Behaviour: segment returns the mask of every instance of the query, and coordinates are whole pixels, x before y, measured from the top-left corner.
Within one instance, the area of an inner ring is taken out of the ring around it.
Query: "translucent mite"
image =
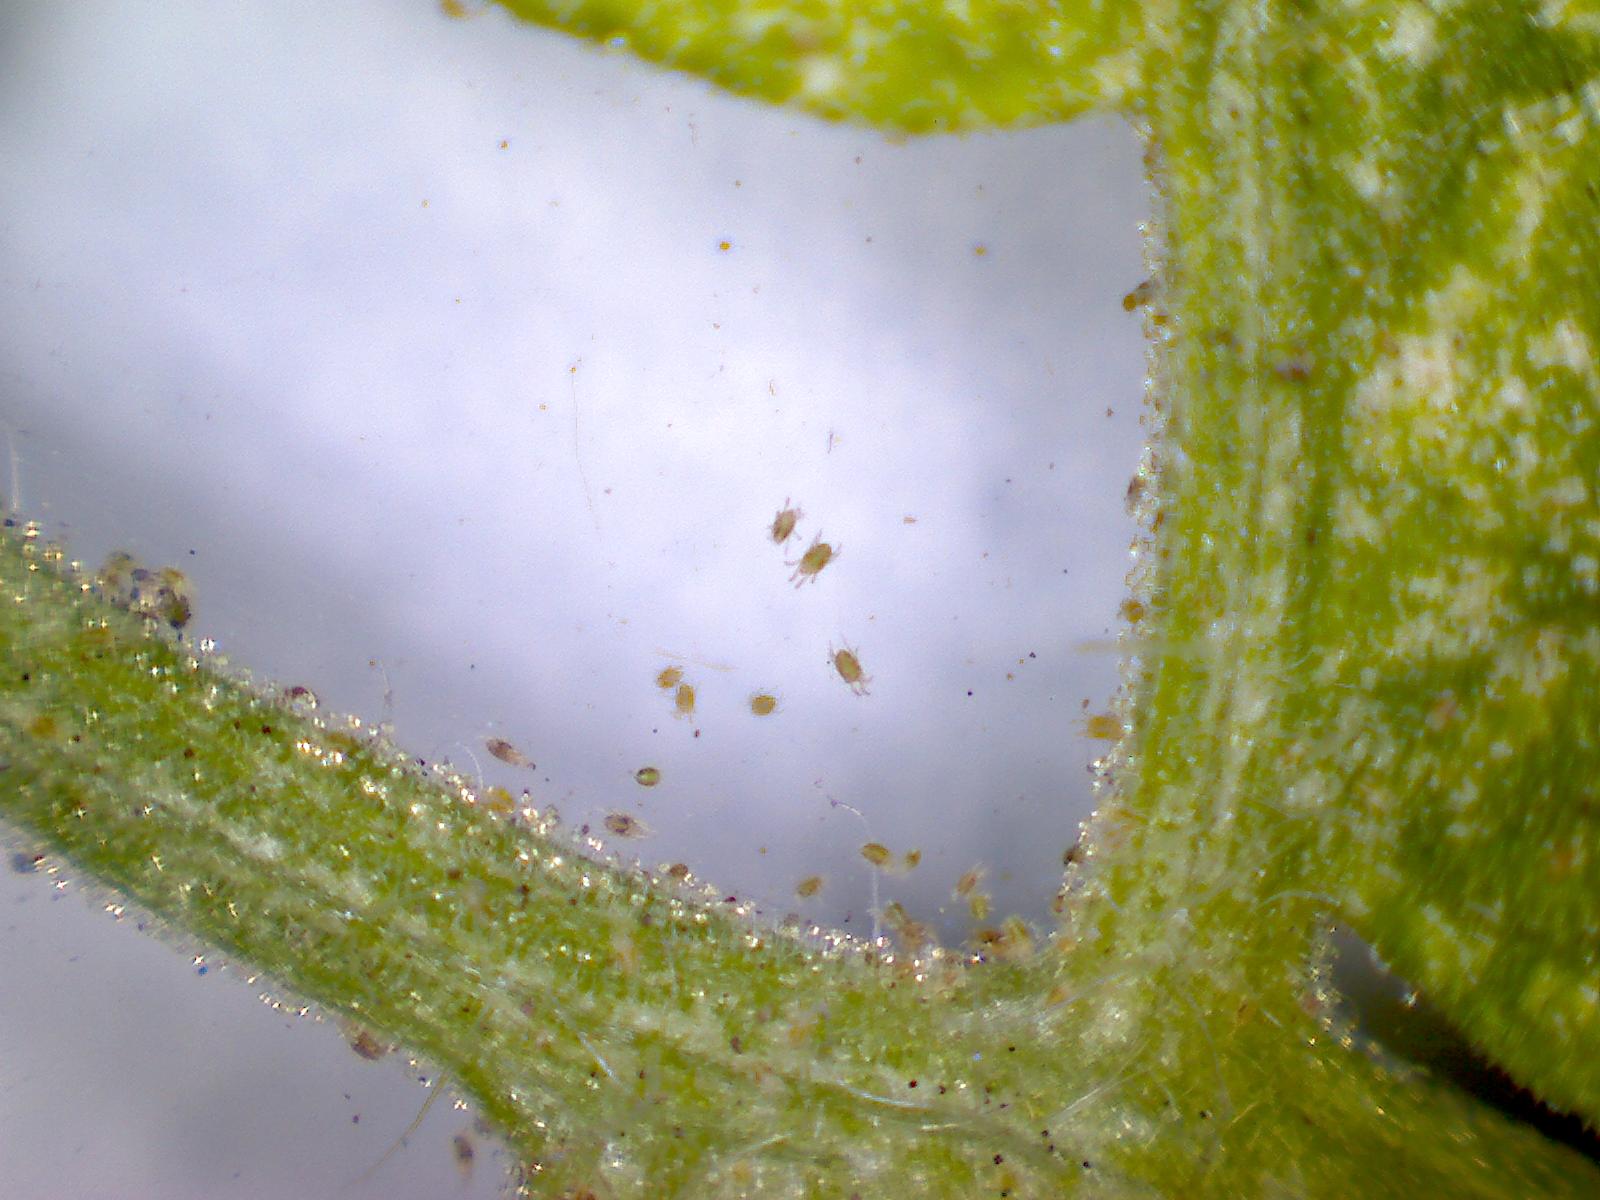
[[[616,836],[630,838],[644,836],[649,832],[643,823],[629,814],[618,812],[614,812],[606,815],[603,822],[606,829]]]
[[[534,768],[535,764],[515,746],[507,740],[500,738],[490,738],[485,740],[485,748],[495,758],[514,767]]]
[[[464,1179],[471,1176],[475,1162],[476,1152],[475,1146],[471,1138],[465,1132],[458,1132],[452,1138],[452,1154],[458,1169]]]
[[[1019,962],[1031,956],[1035,949],[1032,934],[1027,925],[1020,917],[1013,915],[1005,919],[999,928],[984,928],[974,931],[973,940],[983,957],[996,961]]]
[[[856,651],[847,647],[834,651],[830,645],[830,656],[833,667],[842,680],[849,685],[854,695],[863,696],[869,694],[866,685],[872,680],[864,672]]]
[[[118,551],[109,555],[95,579],[102,594],[114,604],[151,619],[165,623],[175,630],[181,630],[192,617],[191,585],[183,572],[171,567],[148,570],[126,552]]]
[[[933,940],[932,930],[926,925],[912,918],[905,908],[899,902],[890,902],[884,909],[881,915],[883,925],[908,952],[914,953]]]
[[[1084,732],[1088,737],[1101,740],[1116,740],[1123,735],[1123,722],[1113,713],[1096,713],[1085,717],[1083,724]]]
[[[819,533],[798,561],[786,563],[796,568],[790,578],[798,588],[808,581],[814,581],[823,569],[840,554],[842,548],[821,541]]]
[[[804,514],[800,508],[791,506],[790,500],[786,498],[782,509],[777,512],[768,530],[768,535],[773,543],[783,546],[793,535],[798,521]]]
[[[350,1049],[358,1056],[368,1061],[375,1061],[383,1058],[396,1049],[394,1045],[380,1040],[375,1034],[363,1027],[347,1024],[345,1030],[346,1039]]]

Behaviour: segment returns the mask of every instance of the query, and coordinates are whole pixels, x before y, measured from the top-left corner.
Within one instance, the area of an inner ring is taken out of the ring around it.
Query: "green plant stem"
[[[1055,1153],[1033,1124],[1091,1085],[1083,1065],[1006,1043],[1028,1029],[1037,982],[1028,971],[963,972],[950,962],[903,963],[817,936],[761,927],[741,905],[594,858],[599,844],[558,832],[547,813],[493,814],[486,799],[426,775],[357,730],[323,728],[284,704],[244,688],[60,569],[59,552],[8,533],[0,542],[0,578],[10,599],[0,631],[0,755],[8,785],[6,813],[84,870],[289,987],[434,1060],[504,1128],[543,1188],[600,1188],[613,1195],[711,1194],[753,1186],[770,1196],[868,1185],[886,1175],[959,1194],[1010,1161],[1016,1177],[1040,1180],[1078,1173],[1082,1139]]]

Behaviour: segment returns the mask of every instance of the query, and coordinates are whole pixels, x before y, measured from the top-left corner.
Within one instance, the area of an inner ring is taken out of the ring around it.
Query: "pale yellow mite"
[[[1032,954],[1034,947],[1033,937],[1027,925],[1019,916],[1009,916],[1002,922],[1000,928],[985,928],[974,931],[973,939],[985,957],[1005,961],[1015,962],[1028,958]]]
[[[819,533],[798,561],[786,563],[796,568],[790,578],[798,588],[808,581],[814,581],[821,571],[841,553],[841,547],[836,547],[821,541]]]
[[[635,773],[634,778],[639,785],[648,788],[657,786],[661,779],[661,773],[658,768],[651,766],[639,768]]]
[[[876,867],[882,867],[888,864],[892,856],[890,850],[882,844],[874,842],[870,842],[863,845],[860,849],[861,856]]]
[[[884,909],[881,915],[884,927],[899,941],[906,950],[914,952],[933,941],[932,930],[925,924],[912,918],[906,909],[899,902],[890,902]]]
[[[830,658],[835,671],[844,682],[849,685],[853,693],[859,696],[869,695],[866,685],[872,681],[864,672],[857,652],[848,647],[835,651],[830,645]]]
[[[656,686],[664,690],[669,690],[675,688],[682,682],[683,672],[681,668],[673,666],[662,669],[655,678]]]
[[[783,545],[793,536],[798,521],[804,514],[800,508],[791,506],[790,500],[786,497],[783,508],[775,515],[767,533],[774,544]]]
[[[797,896],[801,898],[810,898],[816,896],[822,889],[824,885],[824,879],[816,874],[800,880],[796,885],[795,890]]]
[[[1084,719],[1083,726],[1086,736],[1100,740],[1116,740],[1123,735],[1123,725],[1120,719],[1112,713],[1094,713]]]
[[[756,693],[751,696],[749,702],[750,711],[757,716],[767,716],[775,712],[778,706],[777,698],[769,693]]]
[[[675,699],[675,714],[680,717],[691,717],[695,710],[695,690],[691,684],[678,684]]]

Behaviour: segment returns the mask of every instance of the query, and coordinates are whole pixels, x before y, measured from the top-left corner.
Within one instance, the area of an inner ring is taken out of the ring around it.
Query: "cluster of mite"
[[[188,624],[192,613],[190,586],[185,574],[173,568],[147,569],[125,553],[110,556],[95,579],[103,596],[122,607],[178,632]],[[1031,933],[1022,918],[1009,917],[996,928],[978,928],[973,937],[981,957],[1000,960],[1024,959],[1034,951]],[[906,951],[914,954],[937,943],[931,930],[908,913],[898,902],[889,902],[880,913],[884,927]],[[974,922],[982,924],[990,915],[992,899],[982,888],[985,869],[978,864],[959,876],[951,896],[965,904]],[[916,869],[923,853],[915,848],[898,854],[879,842],[867,841],[858,852],[874,871],[898,874]],[[814,580],[838,555],[839,549],[816,536],[798,559],[789,563],[796,588]],[[696,692],[680,667],[668,666],[655,675],[656,686],[673,694],[675,713],[685,717],[693,716]],[[829,650],[832,668],[855,695],[866,696],[868,679],[854,650]],[[364,1059],[386,1058],[396,1047],[352,1022],[344,1032],[352,1051]],[[452,1151],[463,1178],[471,1174],[477,1153],[474,1136],[488,1133],[482,1124],[453,1136]],[[508,739],[490,736],[483,746],[494,759],[516,768],[535,770],[535,762]],[[781,547],[792,538],[802,511],[786,502],[767,531],[772,541]],[[611,834],[632,839],[649,833],[641,821],[625,813],[612,812],[603,821]],[[504,788],[485,788],[486,807],[500,815],[510,815],[515,805]],[[779,709],[777,697],[766,691],[753,694],[747,703],[753,716],[768,717]],[[304,687],[286,688],[282,700],[293,708],[315,710],[316,697]],[[803,900],[818,895],[824,887],[823,876],[810,875],[797,882],[794,893]],[[642,766],[633,775],[641,787],[657,787],[663,776],[656,766]],[[665,871],[669,877],[687,882],[689,868],[675,863]],[[438,1094],[433,1092],[413,1126],[419,1123]]]
[[[798,588],[816,581],[822,571],[840,556],[840,546],[824,541],[819,531],[799,557],[784,563],[793,570],[789,580]],[[655,686],[672,697],[674,715],[687,720],[695,715],[697,699],[696,688],[679,665],[664,666],[654,677]],[[891,901],[880,914],[885,928],[903,945],[914,950],[934,941],[927,926],[912,919],[902,906]],[[951,897],[965,904],[974,922],[985,922],[991,913],[992,899],[980,886],[986,871],[977,865],[959,877]],[[858,849],[861,857],[874,869],[896,874],[909,872],[921,863],[921,850],[913,849],[897,854],[879,842],[869,840]],[[829,661],[834,671],[856,696],[867,696],[870,677],[864,672],[857,649],[829,647]],[[975,940],[988,952],[1003,954],[1031,944],[1025,926],[1018,919],[997,930],[979,930]],[[804,512],[787,498],[764,531],[774,546],[785,547],[794,537]],[[612,836],[640,839],[651,832],[641,819],[625,812],[613,811],[604,816],[603,826]],[[484,745],[493,757],[512,766],[531,768],[534,764],[508,741],[491,737]],[[779,711],[779,698],[765,689],[747,697],[749,712],[760,719]],[[819,895],[825,886],[825,877],[813,873],[797,881],[794,891],[797,897],[808,900]],[[653,788],[663,782],[660,768],[647,764],[634,771],[633,778],[640,787]],[[690,871],[684,864],[671,864],[666,873],[672,878],[687,879]]]
[[[697,706],[696,684],[686,679],[683,667],[667,665],[654,676],[655,686],[672,696],[674,716],[692,720]],[[790,578],[797,588],[815,581],[825,567],[838,558],[840,547],[821,540],[820,533],[798,559],[785,563],[794,569]],[[836,673],[856,695],[865,696],[870,678],[864,674],[857,652],[848,647],[836,651],[830,646],[830,661]],[[767,535],[774,544],[783,548],[792,538],[803,512],[786,499],[767,529]],[[650,833],[645,823],[628,813],[611,812],[603,819],[604,828],[617,837],[638,838]],[[751,694],[746,702],[750,713],[759,718],[770,717],[779,710],[779,699],[773,692],[764,690]],[[533,766],[525,757],[501,739],[490,739],[486,746],[491,755],[512,765]],[[638,768],[632,777],[639,786],[652,789],[663,780],[660,768],[649,765]],[[814,896],[822,884],[819,877],[803,880],[798,893],[803,896]]]
[[[102,595],[116,604],[179,632],[188,624],[193,610],[187,577],[175,568],[147,569],[126,553],[112,553],[95,577]],[[840,556],[840,546],[822,540],[819,532],[797,558],[784,563],[793,570],[789,580],[798,588],[813,581]],[[992,899],[980,886],[986,872],[977,865],[959,877],[951,897],[965,904],[974,922],[983,923],[990,915]],[[672,695],[674,715],[693,718],[697,692],[680,666],[666,666],[655,675],[655,686]],[[926,926],[912,919],[898,903],[889,903],[881,914],[885,928],[909,949],[927,945],[934,940]],[[905,874],[920,864],[922,851],[914,849],[897,854],[879,842],[867,841],[858,852],[875,871]],[[864,672],[857,649],[829,647],[829,665],[856,696],[867,696],[870,677]],[[804,512],[787,499],[766,528],[766,538],[781,549],[793,539]],[[1027,928],[1018,921],[1016,929],[979,930],[975,940],[987,950],[1008,956],[1009,949],[1028,945]],[[489,737],[483,747],[494,758],[512,767],[534,770],[535,762],[505,738]],[[641,819],[616,810],[603,817],[604,829],[619,838],[641,838],[651,832]],[[761,719],[779,711],[779,697],[770,691],[759,691],[748,697],[749,712]],[[487,806],[498,814],[514,811],[515,804],[502,787],[485,788]],[[796,897],[807,900],[820,894],[826,884],[823,876],[812,874],[796,882]],[[660,768],[646,764],[632,774],[637,785],[655,788],[663,779]],[[286,690],[284,700],[298,707],[316,707],[309,689],[298,687]],[[667,874],[686,880],[688,867],[675,863]]]
[[[797,589],[817,580],[823,570],[839,557],[841,546],[824,541],[819,531],[798,558],[785,563],[794,570],[789,579]],[[912,919],[902,906],[891,901],[881,914],[885,926],[906,948],[917,949],[934,941],[928,927]],[[857,696],[866,696],[871,678],[865,674],[857,650],[847,645],[840,649],[829,646],[829,661],[835,673]],[[985,869],[977,865],[961,876],[951,894],[966,904],[974,921],[982,922],[990,915],[991,897],[980,888]],[[874,869],[903,874],[921,863],[921,850],[913,849],[898,855],[882,844],[871,840],[860,847],[859,854]],[[692,683],[685,681],[683,668],[669,665],[655,676],[656,687],[674,694],[674,713],[681,717],[692,717],[697,697]],[[767,528],[766,536],[775,546],[784,547],[793,539],[804,512],[787,497]],[[1019,920],[1018,927],[989,932],[994,935],[986,940],[980,935],[979,942],[1000,949],[1021,945],[1028,937]],[[645,831],[636,818],[614,812],[605,819],[606,828],[619,836],[638,836]],[[768,717],[778,710],[777,696],[763,690],[748,697],[749,710],[757,717]],[[823,876],[813,874],[800,879],[793,890],[801,900],[817,896],[826,884]],[[658,768],[649,765],[636,771],[635,780],[643,787],[655,787],[662,778]],[[675,863],[669,874],[686,878],[687,868]]]

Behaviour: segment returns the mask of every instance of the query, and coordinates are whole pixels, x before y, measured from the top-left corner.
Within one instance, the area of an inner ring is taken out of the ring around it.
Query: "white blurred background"
[[[1134,135],[1110,119],[1015,134],[902,142],[757,106],[489,12],[460,22],[423,3],[12,3],[0,10],[0,470],[6,495],[92,566],[115,548],[189,574],[197,605],[191,628],[262,679],[314,687],[325,709],[390,721],[407,750],[555,804],[573,824],[627,811],[651,832],[619,847],[652,863],[683,861],[723,889],[867,936],[874,925],[867,839],[923,859],[877,887],[957,943],[971,924],[951,885],[981,862],[996,909],[1044,923],[1064,851],[1090,807],[1085,713],[1103,709],[1117,678],[1112,639],[1131,535],[1121,496],[1138,458],[1143,347],[1119,298],[1143,277],[1137,229],[1145,204]],[[198,973],[192,946],[111,921],[88,891],[41,870],[0,876],[0,1195],[11,1197],[421,1197],[498,1194],[504,1171],[465,1113],[438,1102],[404,1149],[384,1159],[427,1095],[402,1065],[361,1061],[337,1030],[266,1008],[233,969]],[[794,588],[789,565],[817,534],[841,551],[813,582]],[[654,675],[675,664],[696,689],[696,713],[680,719]],[[833,672],[828,653],[849,645],[871,680],[859,697]],[[765,531],[787,500],[804,510],[794,542],[777,548]],[[485,738],[507,738],[538,764],[518,770],[484,753]],[[470,1173],[458,1166],[451,1139],[466,1131],[478,1153]],[[757,719],[747,699],[769,690],[779,711]],[[663,774],[648,792],[631,779],[646,764]],[[802,901],[794,884],[815,873],[825,885]]]

